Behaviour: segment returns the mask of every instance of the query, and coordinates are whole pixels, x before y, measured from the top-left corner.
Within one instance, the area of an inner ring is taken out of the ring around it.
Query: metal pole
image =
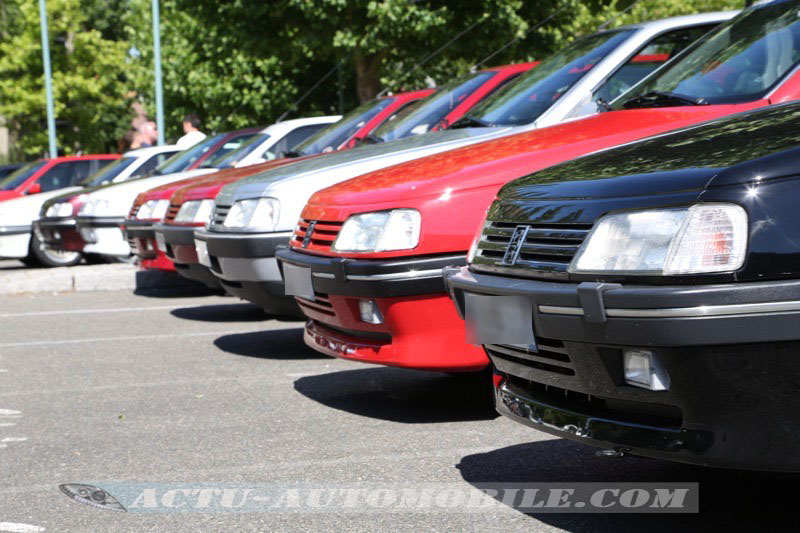
[[[46,98],[47,124],[48,128],[49,152],[50,157],[53,158],[57,156],[56,134],[55,126],[53,96],[52,85],[52,75],[50,59],[49,42],[49,36],[45,0],[39,0],[42,50],[44,67]]]
[[[159,0],[152,0],[153,38],[154,46],[155,79],[156,101],[156,111],[157,133],[158,138],[157,142],[159,146],[165,144],[164,135],[163,87],[162,82],[161,53],[160,37]]]

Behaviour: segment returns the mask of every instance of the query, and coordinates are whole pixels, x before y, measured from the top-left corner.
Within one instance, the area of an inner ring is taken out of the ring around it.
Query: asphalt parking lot
[[[3,296],[0,312],[3,336],[0,340],[0,531],[233,531],[304,530],[392,531],[657,530],[681,526],[716,530],[742,525],[739,512],[754,511],[760,523],[793,505],[796,477],[731,473],[632,457],[600,459],[592,448],[549,437],[496,416],[472,382],[443,375],[361,365],[323,357],[303,345],[300,323],[268,319],[258,308],[219,296],[158,297],[119,292]],[[330,508],[309,512],[206,512],[197,509],[172,512],[111,512],[73,502],[58,489],[63,483],[88,483],[115,492],[110,487],[186,484],[209,486],[320,485],[399,487],[414,483],[468,487],[487,482],[544,482],[556,484],[579,481],[700,481],[700,516],[549,514],[526,515],[502,505],[477,511],[359,512]]]

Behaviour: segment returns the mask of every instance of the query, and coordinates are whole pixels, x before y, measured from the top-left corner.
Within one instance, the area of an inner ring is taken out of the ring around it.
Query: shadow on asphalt
[[[206,322],[248,322],[263,321],[268,318],[261,307],[245,303],[238,304],[221,304],[178,308],[169,312],[174,316],[181,319]]]
[[[304,377],[295,381],[295,389],[305,396],[328,407],[367,417],[402,423],[435,423],[494,419],[498,416],[491,403],[489,391],[490,381],[447,376],[443,374],[385,367],[379,367],[335,372],[327,374]]]
[[[274,360],[328,359],[330,358],[308,347],[303,340],[303,327],[232,334],[223,336],[216,339],[213,344],[227,353],[242,356]]]
[[[460,472],[464,480],[472,484],[495,483],[636,482],[698,482],[700,487],[700,514],[667,515],[663,514],[596,514],[540,513],[530,515],[549,525],[569,531],[643,531],[687,529],[696,530],[740,529],[749,515],[760,524],[762,530],[765,523],[777,517],[782,517],[796,507],[798,475],[749,472],[715,469],[631,456],[620,458],[605,458],[595,456],[596,448],[561,439],[556,439],[516,445],[484,453],[465,456],[456,467]]]

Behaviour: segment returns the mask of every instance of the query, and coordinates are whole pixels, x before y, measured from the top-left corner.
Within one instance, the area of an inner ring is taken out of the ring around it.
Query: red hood
[[[453,193],[467,189],[491,186],[500,186],[511,180],[561,162],[593,152],[763,105],[764,101],[759,104],[642,109],[608,112],[538,130],[534,130],[441,153],[372,172],[319,191],[311,197],[303,217],[310,219],[336,220],[324,209],[335,206],[365,206],[372,204],[396,203],[399,208],[402,200]]]
[[[309,246],[306,252],[327,255],[357,256],[363,258],[382,258],[465,252],[500,187],[506,183],[549,166],[594,152],[752,108],[766,105],[766,101],[744,105],[709,106],[632,110],[609,112],[543,129],[527,132],[434,155],[366,174],[321,191],[312,196],[301,215],[301,219],[339,222],[356,213],[395,208],[414,208],[420,211],[423,220],[419,244],[414,250],[375,253],[341,254],[332,252],[329,246]],[[291,242],[292,247],[298,247],[302,241],[296,234]]]
[[[222,170],[209,176],[205,176],[188,184],[185,183],[175,191],[171,199],[171,205],[180,205],[189,200],[215,199],[221,188],[230,183],[264,171],[311,158],[317,155],[295,158],[287,158],[274,160],[259,164],[240,168],[233,168]]]

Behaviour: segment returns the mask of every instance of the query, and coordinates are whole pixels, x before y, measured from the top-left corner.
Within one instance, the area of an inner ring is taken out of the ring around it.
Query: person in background
[[[186,149],[196,144],[204,139],[207,136],[199,130],[200,120],[196,114],[191,113],[186,115],[183,121],[183,130],[185,134],[176,141],[177,148]]]
[[[150,120],[142,124],[138,131],[133,143],[132,148],[137,148],[150,147],[156,144],[157,140],[157,133],[156,124]]]

